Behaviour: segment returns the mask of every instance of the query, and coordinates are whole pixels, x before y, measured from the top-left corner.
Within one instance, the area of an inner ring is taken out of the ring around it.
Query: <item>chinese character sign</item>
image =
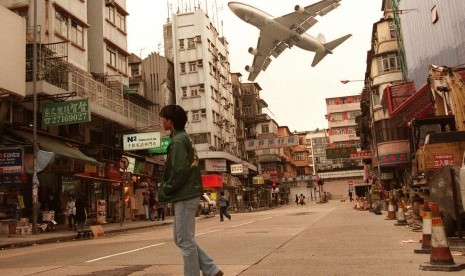
[[[280,137],[264,139],[253,140],[249,140],[245,142],[245,146],[247,151],[251,151],[263,149],[276,148],[281,148],[285,147],[296,146],[299,144],[299,140],[297,136],[288,136],[286,137]]]
[[[41,107],[42,117],[42,121],[44,126],[51,126],[71,124],[87,122],[91,122],[91,113],[88,99],[82,99],[78,100],[68,101],[55,103],[45,104]]]

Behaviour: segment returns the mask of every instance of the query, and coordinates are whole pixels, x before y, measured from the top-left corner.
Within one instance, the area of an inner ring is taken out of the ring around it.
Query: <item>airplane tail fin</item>
[[[325,51],[323,52],[316,52],[311,66],[313,67],[317,65],[327,54],[332,54],[332,50],[333,50],[338,46],[341,44],[350,37],[352,36],[351,34],[347,34],[347,35],[341,37],[330,42],[323,44],[325,48]]]

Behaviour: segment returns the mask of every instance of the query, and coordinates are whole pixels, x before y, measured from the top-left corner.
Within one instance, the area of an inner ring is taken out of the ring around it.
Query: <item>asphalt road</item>
[[[394,226],[394,221],[384,220],[385,215],[378,216],[366,211],[355,211],[351,202],[330,201],[324,204],[311,203],[304,206],[289,205],[267,211],[247,213],[233,214],[232,220],[220,222],[218,216],[208,219],[198,220],[196,226],[197,241],[215,260],[226,275],[258,276],[279,275],[365,275],[369,274],[386,275],[423,275],[432,276],[449,274],[464,275],[464,271],[454,272],[436,272],[419,270],[419,265],[429,261],[429,255],[414,254],[412,250],[421,248],[419,240],[422,236],[421,232],[414,232],[403,226]],[[182,275],[182,256],[172,240],[172,226],[169,225],[110,235],[99,238],[50,244],[0,251],[0,275],[110,275],[114,276],[125,275],[143,276],[150,275]],[[455,263],[465,263],[463,252],[452,251]]]

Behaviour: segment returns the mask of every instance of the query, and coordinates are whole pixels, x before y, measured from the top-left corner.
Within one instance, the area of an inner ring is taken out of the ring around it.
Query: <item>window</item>
[[[269,126],[267,125],[261,125],[261,133],[269,133]]]
[[[55,17],[55,31],[61,35],[66,38],[68,38],[68,17],[61,13],[57,11],[56,10]]]
[[[201,111],[199,110],[195,110],[194,109],[193,114],[192,120],[195,121],[200,121]]]
[[[181,73],[186,73],[186,63],[182,63],[180,64],[181,68]]]
[[[378,56],[377,61],[378,70],[381,74],[383,72],[387,72],[396,70],[400,70],[400,66],[398,62],[397,54],[390,54],[386,55]]]
[[[252,107],[249,105],[244,105],[243,108],[243,114],[247,116],[252,115]]]
[[[107,48],[107,52],[108,64],[109,64],[114,67],[116,68],[117,66],[116,61],[117,63],[116,59],[117,55],[116,56],[116,51],[108,47]]]
[[[187,87],[183,87],[181,88],[182,92],[182,96],[183,98],[187,97]]]
[[[117,67],[121,72],[126,73],[127,73],[127,68],[126,57],[120,54],[118,56],[118,67]]]
[[[396,28],[393,20],[390,20],[389,23],[389,27],[390,37],[393,38],[397,38]]]
[[[348,119],[354,119],[359,115],[361,115],[361,111],[351,111],[347,113],[348,117]]]
[[[195,97],[198,96],[198,92],[197,87],[190,87],[190,91],[191,97]]]
[[[110,5],[108,5],[107,8],[107,18],[110,22],[114,23],[115,21],[115,10],[114,6]]]
[[[342,113],[332,113],[334,114],[330,114],[330,121],[342,121],[343,119]]]
[[[332,130],[332,134],[335,135],[341,135],[346,134],[346,129],[344,128],[333,128]]]
[[[78,24],[77,22],[73,21],[71,23],[71,33],[69,38],[72,42],[81,47],[85,46],[84,45],[83,32],[83,27],[79,25]]]
[[[201,133],[199,134],[191,134],[189,135],[192,140],[194,143],[195,144],[200,144],[209,143],[209,133]]]
[[[194,38],[188,38],[188,49],[192,49],[196,48],[196,46]]]
[[[119,11],[117,11],[116,16],[116,20],[115,24],[118,28],[124,32],[126,31],[125,16]]]
[[[179,47],[182,51],[184,48],[184,39],[179,39]]]
[[[196,72],[197,70],[197,63],[195,62],[189,62],[189,71],[192,72]]]
[[[304,153],[302,152],[297,152],[296,154],[295,152],[294,159],[296,161],[304,161]]]

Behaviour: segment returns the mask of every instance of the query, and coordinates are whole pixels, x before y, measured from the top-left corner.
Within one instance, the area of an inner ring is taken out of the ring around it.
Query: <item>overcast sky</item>
[[[314,54],[296,47],[284,51],[278,58],[273,60],[266,71],[262,71],[255,80],[262,88],[261,96],[269,105],[267,112],[280,126],[288,126],[291,131],[304,131],[319,128],[327,128],[325,98],[360,94],[364,82],[356,81],[344,85],[339,81],[344,79],[355,80],[363,80],[366,68],[366,53],[370,48],[372,27],[382,16],[381,5],[383,0],[342,0],[340,6],[325,16],[316,18],[319,22],[306,32],[315,37],[321,32],[328,42],[349,33],[354,35],[334,50],[334,54],[326,56],[316,67],[310,67]],[[247,52],[248,47],[257,47],[259,30],[238,18],[227,6],[229,0],[127,0],[127,10],[130,14],[127,19],[129,51],[145,58],[149,53],[159,51],[158,45],[163,43],[163,26],[171,12],[176,12],[178,6],[182,6],[184,11],[192,10],[199,5],[204,10],[208,9],[208,15],[229,43],[231,72],[240,72],[243,76],[243,82],[247,81],[248,74],[243,67],[252,64],[253,56]],[[293,12],[295,5],[305,6],[318,2],[318,0],[239,0],[238,2],[246,3],[277,17]]]

